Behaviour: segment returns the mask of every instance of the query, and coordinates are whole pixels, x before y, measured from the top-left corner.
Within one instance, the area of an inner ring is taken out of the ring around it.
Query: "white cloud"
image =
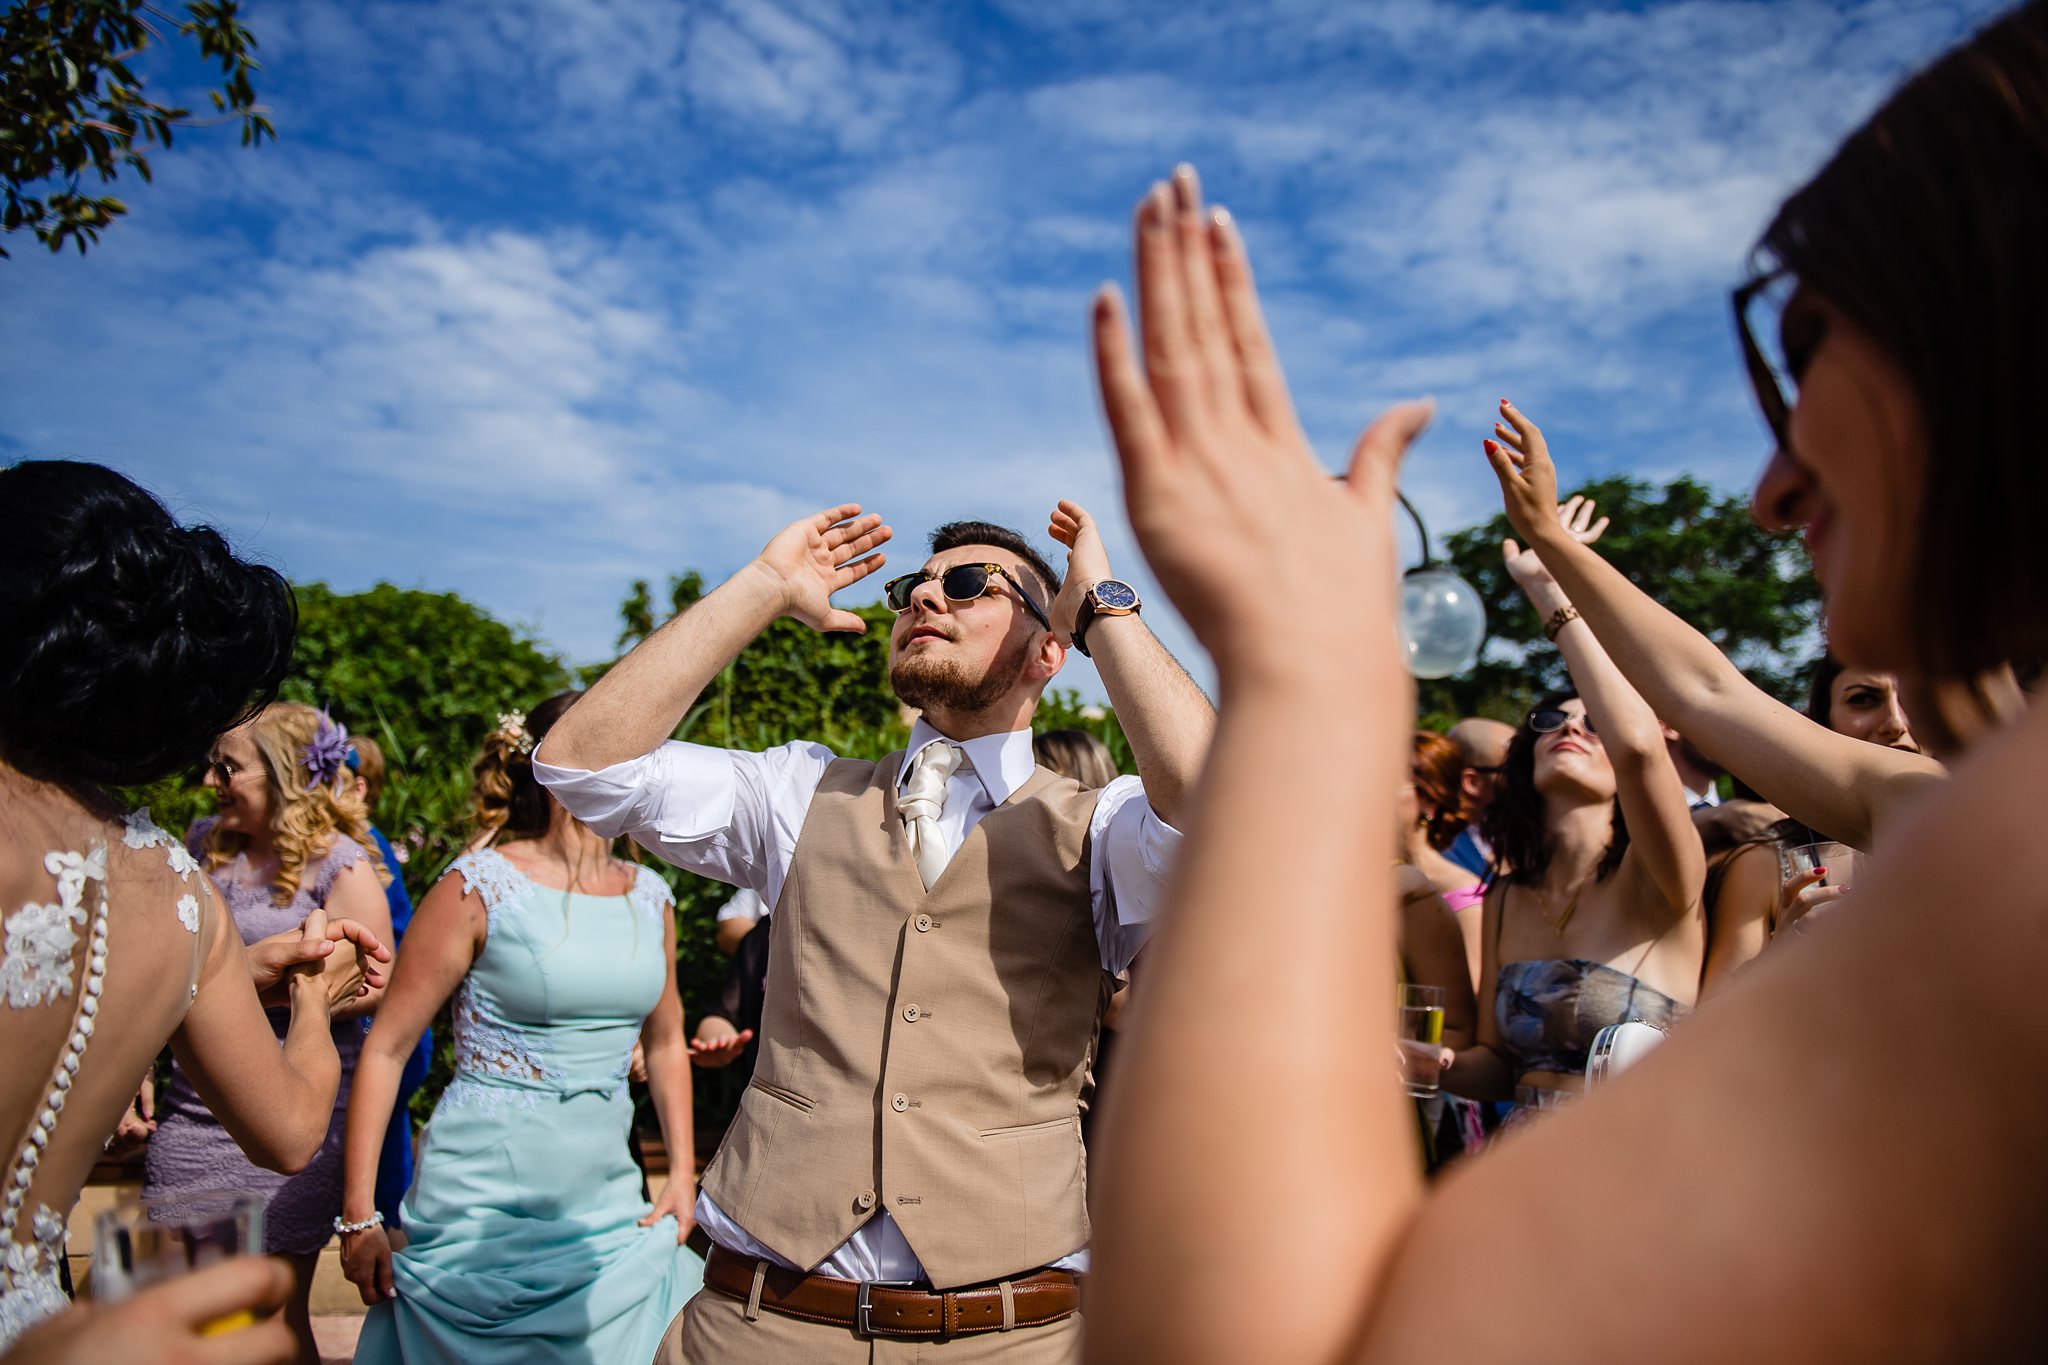
[[[1586,13],[1455,5],[1021,0],[998,17],[849,0],[504,0],[486,7],[377,3],[278,5],[254,11],[285,143],[251,155],[182,138],[130,220],[86,263],[19,260],[6,268],[22,354],[0,406],[0,450],[106,457],[251,538],[292,573],[358,587],[381,577],[461,590],[585,659],[606,651],[626,581],[688,567],[729,573],[784,521],[845,496],[868,500],[899,526],[898,561],[937,520],[974,512],[1040,532],[1053,498],[1077,495],[1111,525],[1114,562],[1140,581],[1099,425],[1083,337],[1089,289],[1128,268],[1128,209],[1149,180],[1192,157],[1245,225],[1307,430],[1332,465],[1375,409],[1429,391],[1443,408],[1406,481],[1439,534],[1498,505],[1475,447],[1500,392],[1540,415],[1578,470],[1695,468],[1732,484],[1747,476],[1759,440],[1725,337],[1721,293],[1768,208],[1908,65],[1932,53],[1961,23],[1954,9],[1887,0],[1851,12],[1715,0]],[[1147,613],[1184,650],[1189,636],[1158,604]]]

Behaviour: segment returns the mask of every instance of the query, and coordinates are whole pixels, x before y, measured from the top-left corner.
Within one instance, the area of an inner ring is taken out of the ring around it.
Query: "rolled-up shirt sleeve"
[[[1091,823],[1091,888],[1094,917],[1104,968],[1114,974],[1125,970],[1148,938],[1163,895],[1166,876],[1181,841],[1182,833],[1159,817],[1148,802],[1139,778],[1124,775],[1114,780],[1100,793]]]
[[[669,741],[647,754],[596,771],[555,766],[545,761],[545,744],[532,756],[535,776],[571,814],[605,837],[627,836],[666,862],[759,893],[770,907],[775,903],[812,794],[835,755],[819,744],[795,743],[756,753]]]

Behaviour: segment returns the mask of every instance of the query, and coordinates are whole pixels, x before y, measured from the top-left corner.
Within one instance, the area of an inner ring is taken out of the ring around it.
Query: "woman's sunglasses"
[[[993,580],[999,577],[1007,580],[1023,605],[1045,630],[1051,631],[1050,620],[1024,589],[1016,577],[1002,565],[993,563],[956,565],[943,571],[921,570],[894,578],[884,585],[884,599],[888,607],[899,615],[910,610],[914,591],[925,581],[937,580],[945,597],[954,602],[966,602],[991,594]]]
[[[1779,448],[1789,450],[1789,420],[1798,390],[1793,368],[1786,359],[1781,324],[1786,305],[1798,282],[1789,272],[1781,268],[1763,270],[1732,292],[1731,300],[1742,356],[1759,407]]]
[[[1528,729],[1539,735],[1553,733],[1565,728],[1568,723],[1575,719],[1580,723],[1586,734],[1597,737],[1597,732],[1590,714],[1575,715],[1560,709],[1542,709],[1533,711],[1527,717]]]

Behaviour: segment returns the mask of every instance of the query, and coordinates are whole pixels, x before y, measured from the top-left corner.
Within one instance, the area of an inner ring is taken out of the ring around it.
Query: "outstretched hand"
[[[1380,416],[1356,442],[1347,481],[1335,484],[1316,460],[1302,432],[1263,321],[1244,246],[1227,212],[1204,213],[1193,169],[1182,166],[1169,185],[1156,184],[1136,214],[1136,277],[1144,374],[1140,372],[1119,294],[1106,287],[1094,301],[1093,332],[1099,385],[1120,463],[1133,528],[1152,568],[1224,675],[1269,668],[1345,669],[1395,654],[1396,555],[1392,532],[1393,489],[1401,458],[1434,411],[1428,403],[1403,404]],[[1346,604],[1336,613],[1276,608],[1275,597],[1311,584],[1320,600]]]
[[[831,595],[865,578],[886,563],[884,554],[868,554],[894,535],[877,514],[862,515],[859,504],[844,504],[792,523],[770,540],[755,562],[772,577],[780,594],[780,612],[821,631],[865,633],[867,623],[855,613],[831,606]]]
[[[1595,502],[1581,495],[1575,495],[1555,509],[1558,525],[1567,538],[1579,544],[1590,545],[1598,541],[1611,523],[1603,516],[1594,521]],[[1513,579],[1525,592],[1555,581],[1548,568],[1542,562],[1533,543],[1525,549],[1513,537],[1503,541],[1502,550],[1505,567]]]
[[[1558,502],[1556,471],[1540,428],[1504,398],[1498,403],[1503,420],[1494,425],[1495,439],[1484,440],[1483,447],[1501,485],[1504,508],[1510,523],[1521,539],[1534,545],[1555,525],[1551,515]]]
[[[1061,644],[1069,645],[1082,603],[1088,590],[1095,584],[1112,576],[1105,548],[1097,524],[1089,513],[1077,503],[1062,498],[1049,517],[1049,534],[1069,550],[1065,577],[1054,602],[1047,608],[1054,632]]]
[[[695,1067],[715,1069],[730,1065],[744,1053],[746,1046],[756,1037],[752,1028],[716,1036],[692,1038],[689,1042],[689,1059]]]

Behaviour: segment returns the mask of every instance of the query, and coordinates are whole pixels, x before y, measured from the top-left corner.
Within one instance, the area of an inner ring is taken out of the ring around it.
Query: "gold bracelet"
[[[1561,631],[1570,621],[1581,619],[1580,614],[1574,605],[1566,604],[1551,615],[1544,628],[1547,639],[1554,642]]]

